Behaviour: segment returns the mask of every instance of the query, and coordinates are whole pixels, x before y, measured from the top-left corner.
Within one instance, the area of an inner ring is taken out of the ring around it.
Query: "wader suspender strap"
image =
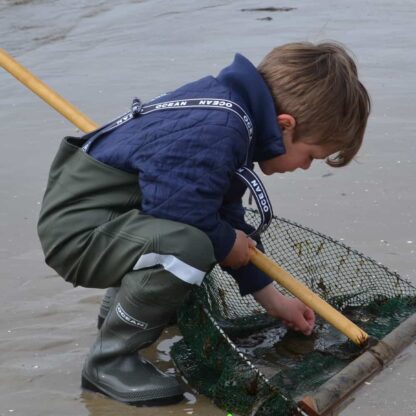
[[[217,109],[221,109],[233,112],[241,119],[245,126],[247,131],[250,145],[253,138],[253,125],[249,117],[246,113],[239,105],[232,101],[223,99],[203,98],[186,99],[170,101],[153,104],[143,105],[139,99],[135,98],[132,103],[131,110],[114,120],[94,131],[84,136],[86,140],[82,150],[87,153],[92,143],[99,137],[113,130],[140,115],[144,115],[156,111],[174,109],[204,108]],[[246,184],[255,200],[261,216],[261,222],[257,229],[249,235],[254,237],[259,235],[267,229],[271,222],[273,217],[273,213],[272,206],[266,191],[259,177],[250,169],[246,166],[237,170],[236,174],[238,178]],[[247,154],[245,164],[249,161]]]

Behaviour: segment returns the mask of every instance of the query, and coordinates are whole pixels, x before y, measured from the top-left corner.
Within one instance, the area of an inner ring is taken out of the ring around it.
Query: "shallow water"
[[[123,112],[135,94],[145,100],[190,80],[214,73],[231,61],[234,52],[241,52],[256,63],[275,45],[294,40],[338,39],[348,45],[357,57],[361,74],[372,95],[374,108],[366,139],[357,162],[337,171],[318,162],[310,171],[266,178],[266,182],[277,213],[330,235],[367,254],[416,283],[415,169],[416,155],[414,104],[416,94],[414,1],[356,1],[344,2],[291,0],[277,5],[294,9],[287,11],[241,11],[247,9],[276,6],[273,2],[222,0],[214,1],[106,0],[91,2],[84,0],[0,0],[0,45],[99,124]],[[225,415],[201,396],[191,395],[182,404],[162,409],[134,409],[79,389],[82,360],[94,340],[96,315],[102,291],[70,287],[44,265],[35,229],[36,220],[49,166],[62,136],[76,132],[74,128],[6,73],[0,71],[0,242],[0,415],[180,415]],[[386,415],[407,416],[415,413],[416,350],[413,346],[358,393],[341,415]],[[165,352],[149,351],[169,368]],[[164,336],[171,338],[177,333],[169,332]]]

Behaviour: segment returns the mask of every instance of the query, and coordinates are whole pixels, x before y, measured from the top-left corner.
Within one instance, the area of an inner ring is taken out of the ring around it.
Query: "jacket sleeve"
[[[234,173],[244,160],[247,147],[247,137],[235,129],[222,126],[204,124],[180,131],[180,139],[176,131],[172,137],[166,136],[163,141],[168,144],[147,162],[152,167],[139,172],[139,180],[142,193],[142,211],[147,214],[188,224],[194,226],[207,234],[211,240],[217,261],[222,261],[227,255],[233,246],[236,236],[233,226],[219,216],[219,212],[222,205],[224,196],[229,187]]]
[[[222,268],[226,271],[235,279],[239,287],[239,291],[242,296],[253,293],[263,288],[272,282],[273,280],[251,263],[236,270],[229,268]],[[254,231],[253,227],[246,223],[244,216],[245,211],[241,199],[240,201],[234,202],[224,205],[221,209],[221,215],[224,220],[235,228],[244,231],[247,235]],[[257,248],[263,252],[264,252],[264,248],[261,242],[260,238],[256,238]]]

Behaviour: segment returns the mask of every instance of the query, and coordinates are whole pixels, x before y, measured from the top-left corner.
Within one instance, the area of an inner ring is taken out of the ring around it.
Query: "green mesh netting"
[[[241,297],[234,279],[217,266],[180,310],[178,324],[184,338],[172,348],[172,357],[178,369],[193,388],[211,398],[217,406],[236,415],[254,415],[258,416],[304,414],[297,404],[298,399],[315,389],[337,373],[361,353],[346,337],[318,318],[314,334],[309,337],[290,331],[268,316],[251,296]],[[380,264],[337,241],[310,229],[284,219],[275,217],[270,227],[261,237],[266,254],[371,335],[379,339],[383,337],[416,311],[416,288]],[[248,222],[253,224],[258,221],[258,212],[248,209],[246,213]]]

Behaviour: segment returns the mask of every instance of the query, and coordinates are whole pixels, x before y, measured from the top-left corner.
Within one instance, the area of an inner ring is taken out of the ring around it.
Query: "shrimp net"
[[[313,335],[307,337],[287,329],[276,320],[268,316],[263,308],[250,295],[241,297],[234,279],[217,266],[205,279],[201,287],[195,289],[179,312],[178,325],[184,338],[173,346],[171,354],[177,368],[189,384],[200,393],[210,397],[217,406],[236,416],[256,416],[306,414],[296,405],[300,399],[310,393],[340,371],[363,352],[343,335],[318,317]],[[371,336],[381,339],[416,311],[416,288],[398,275],[370,258],[327,236],[283,218],[274,217],[272,224],[262,236],[265,253],[330,304],[343,313]],[[247,221],[252,224],[259,220],[259,213],[249,208],[246,212]],[[283,294],[291,296],[288,292],[276,285]]]

